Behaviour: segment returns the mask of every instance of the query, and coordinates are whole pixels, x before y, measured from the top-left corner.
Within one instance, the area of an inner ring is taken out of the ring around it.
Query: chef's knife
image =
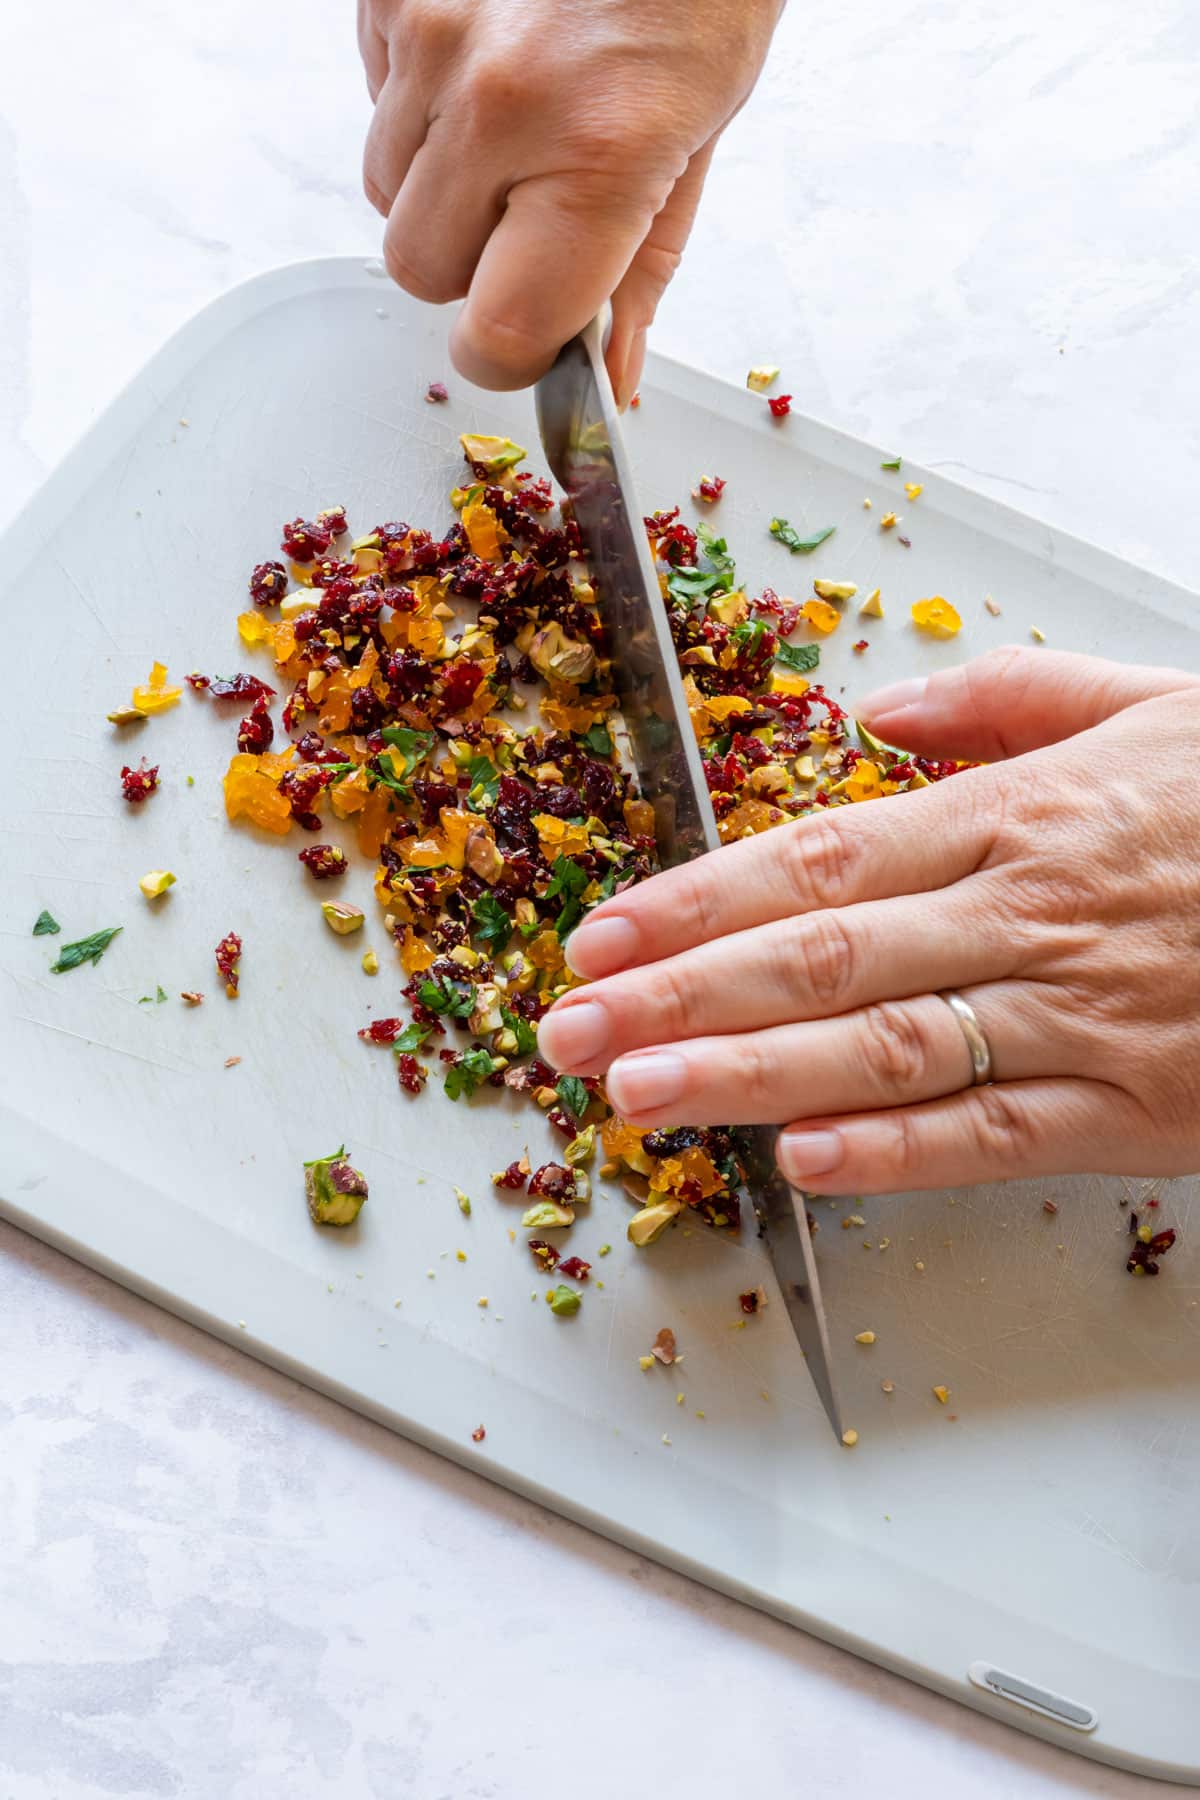
[[[654,806],[659,864],[670,867],[721,847],[641,512],[637,504],[615,402],[604,361],[605,320],[602,315],[565,346],[535,391],[542,444],[552,471],[570,498],[608,628],[614,673],[642,795]],[[774,1163],[774,1127],[750,1127],[746,1132],[751,1201],[797,1338],[829,1420],[840,1438],[842,1423],[832,1371],[828,1332],[803,1199],[785,1184]]]

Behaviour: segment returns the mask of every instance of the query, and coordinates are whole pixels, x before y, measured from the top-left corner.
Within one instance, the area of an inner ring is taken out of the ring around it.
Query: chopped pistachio
[[[637,1248],[646,1247],[656,1241],[683,1209],[683,1201],[667,1199],[641,1209],[629,1222],[627,1229],[627,1237]]]
[[[361,964],[364,973],[371,977],[377,975],[380,966],[378,956],[374,949],[369,948],[363,954]]]
[[[932,1391],[935,1397],[941,1405],[947,1404],[949,1397],[949,1390],[947,1386],[941,1384],[933,1386]]]
[[[881,590],[877,586],[868,596],[858,610],[860,616],[879,618],[884,618],[884,611],[881,600]]]
[[[895,1391],[895,1383],[889,1379],[884,1379],[881,1383],[881,1388],[884,1393],[890,1395]]]
[[[561,1284],[547,1295],[548,1303],[556,1316],[572,1316],[580,1310],[582,1296],[576,1291]]]
[[[780,374],[780,367],[775,365],[756,365],[749,370],[746,380],[746,387],[755,392],[763,392],[770,387]]]
[[[546,679],[581,684],[587,682],[594,673],[596,664],[595,652],[590,643],[568,637],[558,623],[553,622],[536,633],[531,643],[528,654],[534,666]]]
[[[175,875],[170,870],[151,870],[141,878],[138,885],[146,899],[154,899],[163,895],[176,881]]]
[[[999,604],[993,599],[991,595],[985,596],[984,604],[985,608],[991,616],[996,617],[1002,616],[1002,610]]]
[[[1045,633],[1038,626],[1031,626],[1030,630],[1030,634],[1033,641],[1040,644],[1046,641]]]
[[[521,1219],[522,1226],[527,1229],[549,1229],[565,1227],[573,1223],[575,1217],[574,1210],[570,1207],[551,1200],[541,1200],[526,1210]]]
[[[856,583],[847,582],[837,582],[821,579],[814,579],[813,586],[817,596],[828,601],[847,601],[853,599],[858,591]]]
[[[482,1296],[478,1298],[476,1303],[478,1308],[485,1309],[489,1307],[489,1300],[487,1296]]]
[[[464,1264],[468,1260],[465,1252],[460,1249],[455,1252],[457,1263]]]
[[[611,1245],[607,1243],[600,1245],[597,1254],[602,1257],[611,1253]]]
[[[472,464],[478,465],[489,475],[496,475],[519,464],[526,456],[525,449],[517,445],[510,439],[491,435],[461,434],[460,441],[465,457]]]
[[[639,1366],[643,1372],[649,1371],[654,1365],[656,1359],[652,1356],[647,1354],[638,1357]]]
[[[472,1208],[470,1198],[462,1189],[457,1186],[453,1189],[460,1212],[465,1216],[470,1217]]]
[[[280,617],[285,622],[289,622],[304,614],[316,610],[317,603],[310,589],[302,592],[288,595],[280,602]]]
[[[148,717],[148,713],[136,706],[129,704],[118,707],[106,715],[108,721],[120,726],[128,725]]]
[[[855,1335],[855,1342],[861,1345],[873,1345],[876,1341],[876,1333],[872,1330],[865,1330]]]
[[[317,1159],[305,1165],[305,1185],[310,1215],[315,1224],[343,1227],[355,1222],[368,1196],[368,1185],[362,1173],[351,1166],[342,1149],[331,1156]]]
[[[899,516],[890,511],[883,515],[880,521],[880,530],[892,530],[899,522]]]
[[[326,901],[321,903],[321,913],[328,926],[336,935],[348,935],[360,929],[364,922],[365,915],[362,909],[348,903],[337,901]]]
[[[865,509],[871,509],[873,503],[869,497],[863,497],[862,506]]]
[[[858,1431],[852,1428],[848,1428],[842,1432],[842,1443],[847,1447],[854,1447],[858,1441]]]

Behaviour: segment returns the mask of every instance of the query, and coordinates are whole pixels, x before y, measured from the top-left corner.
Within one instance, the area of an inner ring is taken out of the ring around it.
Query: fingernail
[[[608,1098],[620,1114],[632,1116],[676,1103],[683,1094],[687,1072],[685,1060],[673,1052],[651,1051],[632,1054],[618,1059],[609,1070],[606,1083]]]
[[[570,935],[565,948],[565,958],[572,971],[590,980],[616,973],[635,959],[638,942],[637,928],[629,920],[617,917],[585,921]]]
[[[540,1021],[537,1034],[539,1052],[555,1069],[565,1070],[588,1066],[603,1055],[609,1037],[609,1023],[606,1008],[594,1002],[580,1001],[573,1004],[554,1009]]]
[[[799,1183],[806,1177],[825,1174],[835,1169],[843,1159],[843,1143],[839,1133],[826,1130],[800,1130],[781,1133],[776,1145],[776,1161],[787,1180]]]
[[[928,678],[920,677],[899,682],[879,690],[866,698],[857,708],[857,715],[863,722],[868,724],[920,703],[924,697]]]

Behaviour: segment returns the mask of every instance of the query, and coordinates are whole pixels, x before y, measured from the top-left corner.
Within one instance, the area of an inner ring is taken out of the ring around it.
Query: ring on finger
[[[987,1085],[993,1081],[993,1062],[990,1043],[974,1009],[961,994],[953,990],[944,990],[938,996],[949,1007],[961,1029],[971,1062],[972,1080],[968,1085]]]

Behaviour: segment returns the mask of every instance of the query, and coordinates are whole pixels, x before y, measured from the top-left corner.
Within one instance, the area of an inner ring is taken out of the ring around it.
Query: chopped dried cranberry
[[[298,853],[298,859],[304,864],[315,879],[324,880],[340,875],[346,871],[347,859],[344,851],[335,846],[323,844],[312,846]]]
[[[121,771],[122,792],[125,799],[132,804],[140,804],[158,788],[159,766],[147,766],[144,757],[136,770],[124,765]]]
[[[241,701],[253,701],[274,698],[276,690],[254,675],[240,672],[230,677],[213,677],[206,684],[212,697],[218,699],[232,698]]]
[[[316,517],[319,525],[333,536],[343,535],[348,529],[346,510],[344,506],[339,505],[321,510]]]
[[[701,477],[693,493],[693,498],[712,504],[719,501],[727,484],[726,478],[714,477]]]
[[[402,1053],[396,1057],[399,1084],[403,1090],[411,1094],[420,1094],[427,1080],[427,1073],[415,1056],[409,1053]]]
[[[236,934],[231,932],[216,946],[215,957],[217,969],[225,984],[226,994],[231,998],[236,997],[239,989],[239,961],[242,950],[242,939]]]
[[[569,1141],[574,1139],[578,1133],[578,1124],[567,1109],[559,1105],[550,1109],[546,1115],[549,1123],[553,1126]]]
[[[185,676],[186,683],[196,691],[206,691],[211,685],[211,679],[197,671],[193,671]]]
[[[431,404],[443,403],[449,400],[448,388],[442,381],[433,381],[428,386],[424,399]]]
[[[587,1279],[590,1273],[591,1264],[575,1255],[559,1261],[557,1273],[569,1279],[583,1281]]]
[[[860,654],[866,650],[869,646],[869,640],[863,639],[853,643],[852,647],[853,651]]]
[[[528,1163],[523,1159],[518,1159],[509,1164],[500,1176],[495,1178],[493,1183],[496,1187],[510,1191],[524,1191],[529,1174]]]
[[[256,564],[249,579],[249,591],[255,604],[261,607],[267,607],[278,603],[286,594],[288,583],[287,571],[281,563],[273,561]]]
[[[451,713],[460,711],[469,705],[483,679],[483,670],[477,663],[467,660],[461,660],[451,665],[443,680],[441,697],[446,710]]]
[[[573,1198],[575,1192],[574,1173],[569,1167],[548,1162],[535,1170],[529,1182],[528,1189],[529,1196],[540,1196],[556,1201]]]
[[[485,1440],[486,1436],[486,1428],[481,1424],[472,1430],[471,1435],[472,1442],[479,1443]]]
[[[743,1313],[749,1315],[755,1315],[759,1308],[759,1299],[757,1290],[750,1290],[739,1294],[739,1304]]]
[[[268,749],[274,737],[274,725],[270,716],[268,702],[260,698],[254,705],[250,713],[243,718],[240,724],[237,737],[238,750],[244,754],[261,755]]]
[[[773,418],[783,418],[790,414],[792,397],[789,393],[776,396],[768,397],[768,405]]]
[[[308,564],[327,550],[334,533],[321,522],[309,522],[299,517],[283,526],[281,548],[295,563]]]
[[[371,1021],[366,1027],[360,1028],[357,1034],[363,1041],[385,1046],[393,1044],[405,1029],[403,1020],[392,1017]]]
[[[704,1128],[698,1127],[679,1127],[668,1130],[657,1130],[646,1133],[643,1139],[643,1145],[648,1154],[657,1157],[676,1157],[685,1149],[703,1145],[705,1138]]]
[[[560,1252],[550,1243],[544,1240],[533,1239],[528,1241],[528,1247],[534,1257],[535,1261],[544,1272],[551,1272],[560,1265]]]

